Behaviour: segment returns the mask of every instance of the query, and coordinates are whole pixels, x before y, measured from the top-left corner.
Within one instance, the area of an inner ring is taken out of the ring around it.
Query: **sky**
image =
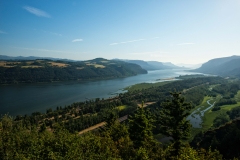
[[[240,0],[201,0],[197,1],[189,0],[138,0],[54,0],[0,0],[0,55],[15,56],[32,56],[62,58],[77,60],[87,60],[102,57],[108,59],[118,58],[123,59],[154,60],[154,61],[191,64],[195,64],[202,63],[214,58],[236,55],[240,55]]]

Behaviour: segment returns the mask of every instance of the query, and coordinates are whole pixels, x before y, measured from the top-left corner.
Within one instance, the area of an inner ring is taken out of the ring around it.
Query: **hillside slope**
[[[170,69],[179,69],[184,67],[180,67],[175,65],[170,62],[165,62],[151,61],[135,60],[121,60],[123,61],[136,64],[141,66],[143,69],[151,71],[151,70],[155,70]]]
[[[209,149],[211,146],[211,149],[216,149],[220,151],[226,159],[231,159],[235,157],[236,158],[240,158],[240,145],[239,147],[240,141],[240,120],[238,117],[238,119],[231,121],[233,122],[227,123],[225,125],[213,130],[208,131],[202,135],[197,137],[197,139],[194,139],[199,143],[197,144],[198,148],[202,148]]]
[[[225,57],[221,58],[213,59],[203,64],[200,68],[191,71],[206,73],[207,74],[215,74],[221,76],[229,76],[240,77],[240,56],[232,56],[230,57]]]
[[[119,61],[114,61],[101,58],[91,60],[87,61],[75,62],[62,61],[40,60],[36,60],[14,61],[0,61],[0,84],[17,83],[22,83],[45,82],[60,81],[73,80],[92,80],[123,77],[131,76],[139,74],[144,74],[148,73],[138,65],[130,63]]]

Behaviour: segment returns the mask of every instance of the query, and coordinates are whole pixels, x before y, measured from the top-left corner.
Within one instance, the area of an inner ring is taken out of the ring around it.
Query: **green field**
[[[122,105],[117,107],[119,111],[126,109],[128,106],[126,105]]]
[[[239,102],[236,104],[229,105],[225,105],[221,106],[221,109],[217,111],[214,111],[210,110],[206,112],[205,113],[204,117],[203,118],[203,122],[202,124],[203,130],[206,130],[210,128],[213,124],[214,119],[219,115],[227,112],[228,111],[229,111],[236,107],[240,106],[240,91],[238,91],[238,92],[235,96],[234,98]],[[216,100],[217,100],[222,97],[220,96],[218,96]]]
[[[189,112],[191,112],[196,111],[194,110],[199,109],[199,111],[201,111],[209,107],[209,104],[207,102],[209,99],[211,104],[215,102],[216,100],[214,99],[217,99],[212,97],[206,96],[205,96],[201,104],[198,106],[194,108]]]
[[[174,82],[172,81],[163,81],[165,82],[150,83],[142,83],[133,85],[126,88],[124,89],[129,91],[131,92],[132,91],[138,90],[145,89],[153,87],[157,87],[162,86],[169,83]]]
[[[240,91],[238,91],[237,95],[234,96],[236,97],[234,97],[236,101],[240,102]]]
[[[203,122],[202,126],[204,131],[209,129],[213,124],[214,119],[219,115],[223,113],[225,113],[230,110],[231,110],[236,107],[240,106],[240,102],[236,103],[238,104],[228,105],[221,106],[221,109],[217,111],[213,111],[209,110],[210,111],[205,112],[205,114],[203,118]]]
[[[202,123],[202,128],[192,128],[191,133],[190,141],[191,140],[192,140],[196,134],[202,131],[204,132],[208,130],[212,127],[214,119],[221,114],[227,113],[226,112],[231,110],[236,107],[240,106],[240,91],[238,91],[238,94],[234,97],[239,100],[237,104],[229,105],[225,105],[221,106],[221,109],[217,111],[212,111],[211,109],[205,112],[204,116],[202,118],[203,122]],[[207,104],[207,100],[212,99],[210,102],[211,104],[215,102],[216,101],[218,101],[221,97],[219,94],[216,98],[208,97],[209,96],[204,97],[204,99],[201,105],[200,105],[191,111],[193,111],[199,108],[200,106],[200,111],[205,109],[210,106]]]
[[[181,76],[181,75],[178,77],[175,78],[182,79],[188,79],[193,78],[206,77],[205,75],[199,74],[194,74],[192,75],[185,75]]]

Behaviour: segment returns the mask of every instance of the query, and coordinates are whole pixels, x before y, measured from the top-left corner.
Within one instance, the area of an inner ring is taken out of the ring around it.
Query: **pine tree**
[[[173,149],[172,154],[175,155],[179,155],[180,151],[180,150],[184,145],[184,141],[188,139],[190,132],[191,126],[190,122],[186,119],[189,114],[190,116],[190,110],[192,109],[192,105],[190,103],[186,103],[183,97],[180,97],[181,93],[175,92],[169,94],[171,94],[171,100],[167,100],[161,104],[161,108],[159,112],[158,121],[160,125],[160,132],[165,135],[172,138],[173,145]]]
[[[140,148],[138,147],[144,146],[145,142],[148,142],[153,141],[153,133],[152,135],[153,123],[154,121],[149,111],[150,110],[144,110],[142,106],[141,108],[139,108],[133,116],[129,116],[129,129],[130,137],[133,142],[135,146],[135,147]]]

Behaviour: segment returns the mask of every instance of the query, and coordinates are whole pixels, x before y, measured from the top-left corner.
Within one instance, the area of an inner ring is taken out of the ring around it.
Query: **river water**
[[[205,112],[209,110],[214,106],[215,102],[212,104],[209,102],[213,99],[209,99],[208,101],[207,99],[207,103],[209,106],[203,110],[200,110],[205,107],[203,106],[198,107],[195,111],[193,111],[187,118],[187,120],[190,120],[190,122],[192,125],[192,127],[197,128],[202,128],[202,117],[204,117]]]
[[[130,77],[106,80],[83,82],[73,81],[75,82],[62,82],[48,83],[26,84],[4,85],[0,86],[0,116],[7,113],[12,116],[29,114],[36,111],[43,112],[50,108],[54,109],[58,106],[63,106],[68,105],[74,102],[85,101],[86,99],[103,98],[108,98],[114,96],[118,93],[121,93],[123,88],[139,83],[147,82],[150,83],[154,83],[160,81],[156,79],[170,78],[179,76],[180,75],[195,74],[197,73],[180,70],[174,69],[176,70],[163,70],[149,71],[148,74],[143,74]]]

